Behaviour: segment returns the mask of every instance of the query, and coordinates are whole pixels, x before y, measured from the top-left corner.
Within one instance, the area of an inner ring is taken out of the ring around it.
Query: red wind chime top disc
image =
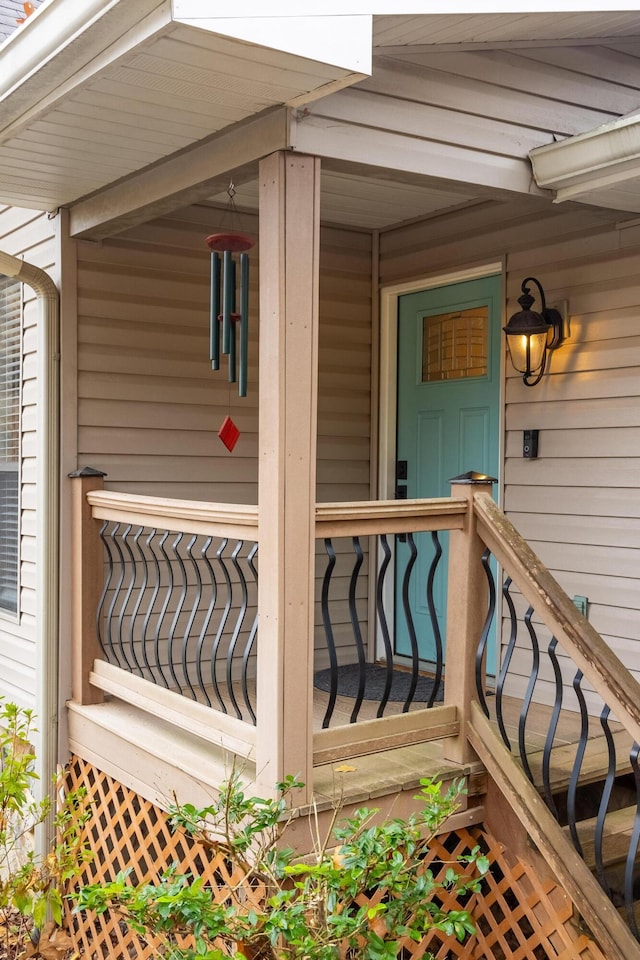
[[[208,236],[205,241],[210,250],[220,253],[227,251],[234,253],[242,253],[247,251],[255,245],[255,241],[248,234],[233,232],[220,232]]]

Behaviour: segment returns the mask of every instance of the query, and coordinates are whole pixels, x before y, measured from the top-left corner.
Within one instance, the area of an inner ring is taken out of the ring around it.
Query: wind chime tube
[[[219,369],[220,337],[219,321],[220,305],[220,259],[218,254],[212,251],[211,256],[211,287],[210,310],[210,358],[213,371]]]
[[[233,302],[235,293],[234,272],[234,265],[231,250],[223,250],[223,299],[222,322],[223,326],[222,333],[222,353],[226,355],[230,353],[231,337],[231,314],[233,311]]]
[[[236,262],[231,257],[230,283],[232,294],[231,300],[230,323],[229,360],[228,383],[236,383],[236,323],[237,319],[236,308]]]
[[[239,387],[238,392],[240,397],[247,397],[248,365],[248,315],[249,293],[249,257],[246,252],[240,254],[240,269],[241,273],[240,286],[240,328]]]

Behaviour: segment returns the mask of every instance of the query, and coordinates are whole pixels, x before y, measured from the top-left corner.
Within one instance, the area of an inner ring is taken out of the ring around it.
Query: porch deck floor
[[[317,765],[314,771],[314,795],[321,809],[328,809],[339,794],[348,805],[374,802],[375,806],[390,803],[402,805],[412,801],[423,777],[437,777],[445,781],[464,776],[468,778],[468,806],[473,808],[485,791],[485,773],[480,761],[460,764],[448,759],[446,754],[455,755],[444,740],[435,740],[379,751],[372,730],[369,754]],[[581,730],[580,714],[565,709],[560,713],[552,750],[551,777],[554,788],[565,789],[572,770]],[[542,757],[554,708],[546,704],[531,704],[526,723],[527,755],[536,781],[541,783]],[[590,727],[590,739],[585,756],[589,777],[595,781],[607,767],[606,742],[596,716]],[[522,700],[504,696],[502,700],[502,715],[515,757],[518,753],[518,729]],[[351,697],[339,696],[335,701],[330,728],[349,726],[355,701]],[[314,689],[313,733],[321,731],[329,696],[326,692]],[[619,765],[622,770],[630,763],[625,731],[613,722],[611,727],[619,749]],[[375,720],[380,704],[378,700],[363,701],[358,717],[359,721]],[[231,718],[236,714],[227,689],[220,685],[219,691]],[[384,717],[402,713],[403,702],[390,702],[385,705]],[[143,723],[145,715],[132,704],[130,724]],[[240,709],[247,710],[241,688],[234,685],[234,696]],[[246,696],[255,707],[255,681],[251,681]],[[200,750],[207,764],[211,766],[210,746],[203,744]],[[425,702],[413,703],[409,712],[425,711]],[[489,709],[495,714],[495,697],[488,697]],[[209,781],[213,785],[218,782],[212,766]],[[481,816],[481,809],[465,816]],[[209,689],[211,702],[218,702]],[[81,708],[90,714],[92,708]],[[168,723],[168,745],[171,731]],[[224,769],[224,757],[219,766]],[[113,702],[111,694],[106,699]]]

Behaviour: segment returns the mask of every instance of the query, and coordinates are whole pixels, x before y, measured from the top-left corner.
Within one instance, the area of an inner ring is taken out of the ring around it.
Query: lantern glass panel
[[[542,332],[529,335],[520,334],[507,336],[507,342],[512,363],[515,369],[522,374],[531,374],[539,370],[542,365],[547,342],[547,332]]]

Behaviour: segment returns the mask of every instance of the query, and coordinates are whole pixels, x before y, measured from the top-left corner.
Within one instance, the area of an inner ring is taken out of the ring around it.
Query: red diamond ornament
[[[230,452],[232,452],[241,433],[229,415],[227,416],[223,422],[218,434],[220,439]]]

